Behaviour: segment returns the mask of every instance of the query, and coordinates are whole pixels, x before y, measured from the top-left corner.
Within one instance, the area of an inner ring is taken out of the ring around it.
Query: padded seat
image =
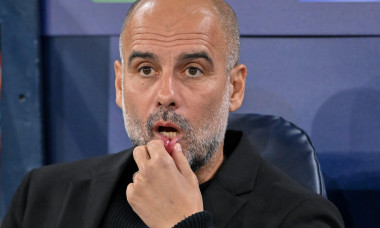
[[[301,129],[292,123],[280,117],[267,115],[251,114],[238,114],[232,113],[229,118],[228,129],[239,130],[244,131],[247,135],[256,150],[260,153],[263,158],[281,170],[290,177],[303,186],[317,193],[326,197],[326,193],[322,174],[315,150],[308,135]]]

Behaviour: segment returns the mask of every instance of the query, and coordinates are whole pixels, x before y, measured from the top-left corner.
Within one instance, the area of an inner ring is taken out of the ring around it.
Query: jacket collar
[[[83,177],[72,181],[69,187],[65,197],[56,227],[62,228],[67,227],[82,227],[87,228],[99,227],[107,207],[116,185],[127,165],[131,164],[133,160],[131,155],[134,148],[104,158],[96,169],[88,169]],[[215,222],[215,227],[224,227],[230,220],[247,201],[239,196],[245,193],[250,192],[254,189],[255,179],[261,160],[260,156],[257,154],[246,136],[241,132],[226,131],[225,144],[229,144],[231,140],[238,140],[238,144],[230,155],[226,154],[227,159],[203,194],[204,208],[210,211],[214,214],[214,218],[218,218]],[[81,210],[85,213],[76,213]]]
[[[214,223],[215,227],[224,227],[230,220],[247,201],[241,197],[242,194],[250,192],[254,190],[256,176],[261,163],[261,158],[255,150],[246,136],[241,132],[226,131],[225,144],[231,143],[228,140],[239,140],[237,145],[230,155],[225,153],[227,158],[225,162],[203,194],[204,205],[205,209],[211,211],[214,215]]]
[[[105,161],[99,162],[99,166],[94,169],[85,170],[83,174],[77,174],[84,177],[73,180],[70,184],[68,189],[62,206],[63,210],[60,213],[57,222],[57,227],[61,228],[70,227],[80,227],[87,228],[99,227],[101,223],[109,202],[117,183],[121,176],[126,166],[132,159],[132,149],[124,151],[117,154],[102,158]],[[78,211],[84,212],[79,214]]]

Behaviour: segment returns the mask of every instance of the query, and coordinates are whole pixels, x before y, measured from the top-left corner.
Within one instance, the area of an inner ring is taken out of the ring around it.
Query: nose
[[[172,73],[163,73],[163,74],[160,78],[160,83],[158,83],[159,89],[158,88],[157,99],[157,105],[158,107],[169,108],[178,108],[179,103],[178,96],[177,92],[178,90],[176,83],[176,81]]]

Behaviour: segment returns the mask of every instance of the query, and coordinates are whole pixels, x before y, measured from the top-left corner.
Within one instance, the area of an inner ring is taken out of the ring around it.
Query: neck
[[[213,178],[218,170],[221,166],[224,160],[224,158],[223,147],[224,143],[221,143],[220,147],[218,149],[211,160],[206,164],[196,171],[195,173],[198,179],[199,184],[200,184],[204,183]]]

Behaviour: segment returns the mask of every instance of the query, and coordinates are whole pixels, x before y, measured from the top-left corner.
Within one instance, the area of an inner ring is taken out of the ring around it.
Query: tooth
[[[175,138],[179,133],[175,131],[173,132],[169,132],[164,131],[160,132],[162,135],[170,139],[171,140]]]
[[[170,135],[171,132],[168,132],[164,131],[162,133],[165,137],[170,138],[171,133]]]

